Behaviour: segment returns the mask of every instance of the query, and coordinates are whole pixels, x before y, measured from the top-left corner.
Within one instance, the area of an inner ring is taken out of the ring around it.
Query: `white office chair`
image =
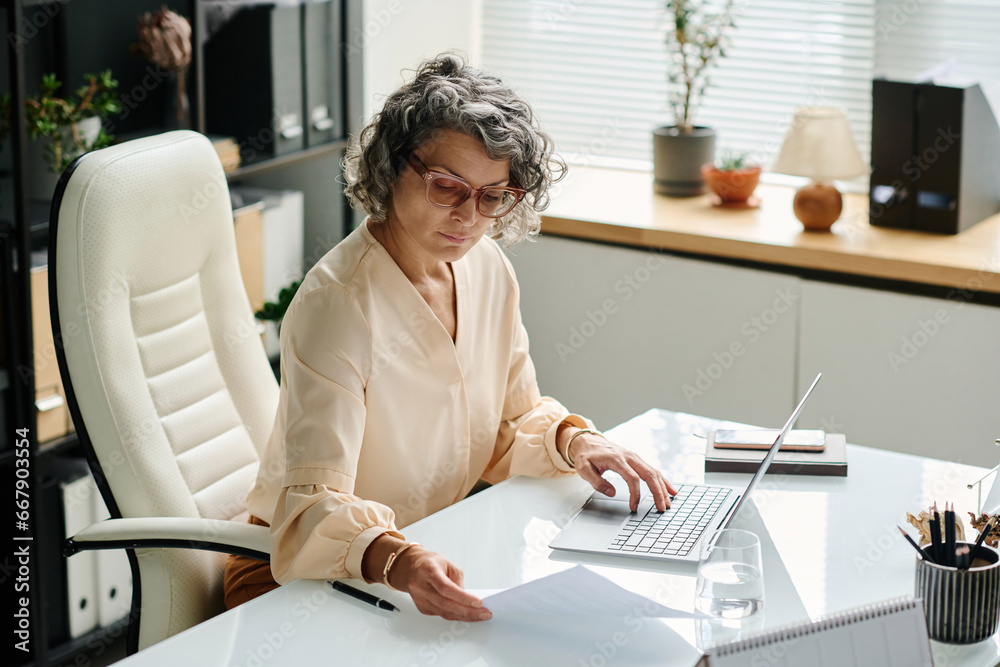
[[[146,648],[223,610],[222,578],[226,552],[268,560],[268,529],[246,523],[245,497],[254,480],[277,406],[278,388],[260,340],[238,267],[231,206],[224,172],[213,146],[202,134],[176,131],[124,143],[82,156],[61,177],[53,202],[50,226],[50,304],[59,363],[73,420],[112,519],[93,525],[66,542],[67,556],[82,549],[127,548],[133,575],[132,621],[129,633],[128,652]]]

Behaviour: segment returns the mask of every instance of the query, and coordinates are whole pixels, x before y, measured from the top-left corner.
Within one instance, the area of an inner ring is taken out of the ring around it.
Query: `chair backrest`
[[[65,358],[64,377],[71,412],[108,507],[114,517],[194,517],[246,520],[245,496],[254,482],[261,452],[271,432],[279,391],[259,337],[238,266],[231,205],[225,175],[214,147],[201,133],[177,131],[132,141],[86,154],[63,174],[53,206],[50,258],[54,326]],[[132,560],[137,593],[142,597],[138,644],[141,649],[222,611],[221,581],[225,555],[205,551],[137,550]]]

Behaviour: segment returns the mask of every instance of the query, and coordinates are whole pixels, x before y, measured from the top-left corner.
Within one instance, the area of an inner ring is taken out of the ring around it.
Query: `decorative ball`
[[[841,215],[843,206],[843,201],[840,193],[833,185],[813,182],[798,189],[793,202],[793,210],[796,216],[807,230],[822,231],[827,231]]]

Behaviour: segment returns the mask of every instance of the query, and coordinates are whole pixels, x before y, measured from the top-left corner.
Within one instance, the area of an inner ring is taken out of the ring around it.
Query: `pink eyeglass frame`
[[[410,165],[424,180],[426,184],[426,195],[428,203],[440,208],[450,209],[459,207],[472,196],[475,196],[477,212],[486,217],[493,218],[499,218],[508,213],[523,199],[526,193],[524,189],[502,186],[485,186],[481,188],[474,188],[465,180],[457,176],[430,169],[412,152],[408,160]],[[430,199],[430,186],[432,181],[442,178],[460,183],[467,188],[465,196],[457,203],[453,205],[447,205],[436,203]],[[481,197],[489,190],[511,192],[516,198],[514,204],[509,209],[498,215],[486,213],[481,210]]]

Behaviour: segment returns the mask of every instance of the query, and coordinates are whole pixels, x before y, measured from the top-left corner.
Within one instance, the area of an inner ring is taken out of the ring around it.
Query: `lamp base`
[[[831,184],[814,181],[804,186],[797,191],[793,203],[793,210],[796,216],[807,230],[818,231],[828,231],[841,215],[843,206],[843,201],[840,192]]]

